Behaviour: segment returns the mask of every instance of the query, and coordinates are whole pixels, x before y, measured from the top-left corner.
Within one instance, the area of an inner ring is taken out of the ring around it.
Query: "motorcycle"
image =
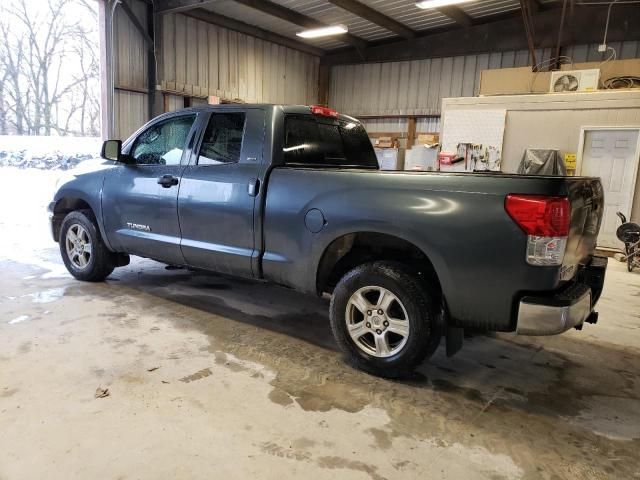
[[[627,262],[628,271],[631,272],[634,267],[640,267],[640,225],[633,222],[628,222],[626,217],[622,212],[617,212],[617,215],[620,219],[622,223],[617,229],[616,234],[617,238],[625,244],[625,256],[624,258]]]

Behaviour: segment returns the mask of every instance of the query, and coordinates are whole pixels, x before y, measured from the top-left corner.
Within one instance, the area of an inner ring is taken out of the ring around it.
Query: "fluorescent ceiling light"
[[[347,33],[349,29],[343,25],[333,25],[331,26],[324,27],[313,29],[305,30],[301,32],[296,33],[297,36],[304,38],[316,38]]]
[[[457,4],[470,2],[475,0],[427,0],[416,3],[416,7],[423,9],[430,9],[447,6]]]

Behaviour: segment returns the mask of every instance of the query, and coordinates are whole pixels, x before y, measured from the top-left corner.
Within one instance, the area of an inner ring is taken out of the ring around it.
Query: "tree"
[[[0,47],[0,133],[11,133],[35,135],[67,134],[82,135],[99,135],[99,67],[97,37],[97,2],[82,0],[45,0],[44,5],[39,0],[10,0],[0,6],[0,32],[5,40]]]

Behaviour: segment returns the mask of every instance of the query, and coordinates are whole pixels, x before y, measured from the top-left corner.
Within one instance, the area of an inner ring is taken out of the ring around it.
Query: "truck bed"
[[[317,290],[317,266],[327,246],[337,238],[357,231],[372,232],[401,237],[416,246],[426,254],[436,270],[451,318],[457,324],[506,331],[513,330],[514,307],[525,293],[552,291],[570,280],[594,251],[603,199],[599,179],[587,177],[559,177],[477,173],[399,172],[344,169],[319,169],[276,167],[270,173],[264,212],[262,269],[266,279],[312,292]],[[505,212],[505,197],[513,193],[569,197],[571,205],[571,227],[564,264],[560,267],[540,267],[527,264],[525,258],[527,236]],[[326,225],[316,234],[303,227],[307,212],[315,209],[321,212]]]

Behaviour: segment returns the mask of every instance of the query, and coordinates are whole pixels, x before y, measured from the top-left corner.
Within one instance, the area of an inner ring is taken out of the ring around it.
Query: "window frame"
[[[192,160],[189,162],[192,167],[221,167],[233,165],[238,165],[243,163],[243,152],[245,147],[245,143],[247,130],[248,118],[249,114],[247,109],[219,109],[221,110],[209,111],[203,118],[201,122],[201,127],[198,138],[192,151]],[[215,164],[200,164],[199,159],[204,141],[205,134],[211,120],[214,115],[219,115],[222,114],[244,114],[244,119],[242,133],[242,139],[240,147],[240,154],[237,162],[227,162]]]
[[[193,147],[191,147],[201,115],[197,112],[181,112],[178,114],[173,114],[166,116],[161,116],[156,119],[150,124],[135,134],[127,146],[127,154],[133,158],[133,153],[141,136],[153,128],[157,127],[161,124],[187,117],[193,117],[193,121],[186,138],[180,161],[180,163],[173,165],[166,165],[150,163],[133,163],[132,166],[139,167],[160,167],[183,166],[187,164],[190,157],[190,152]]]

